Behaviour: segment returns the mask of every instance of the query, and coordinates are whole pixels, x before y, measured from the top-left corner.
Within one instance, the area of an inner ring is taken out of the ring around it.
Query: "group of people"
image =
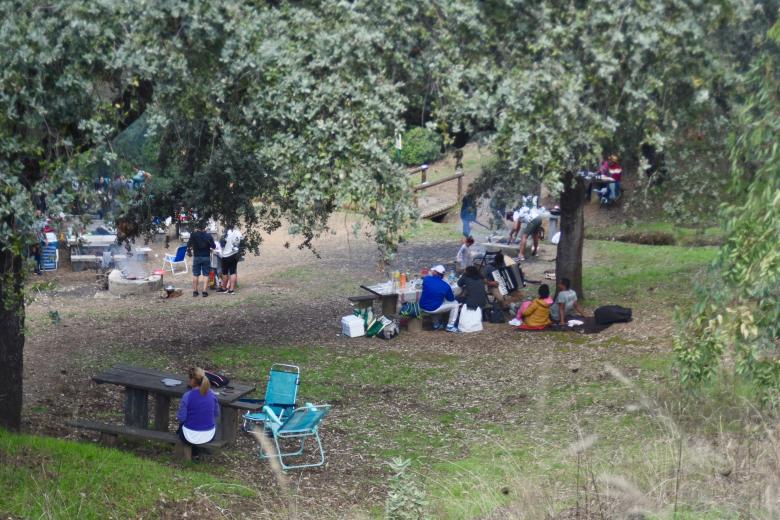
[[[612,154],[603,161],[595,173],[598,178],[606,178],[611,181],[600,188],[594,188],[594,184],[592,180],[588,184],[586,192],[586,197],[589,201],[593,192],[596,191],[602,205],[609,205],[618,199],[621,194],[621,185],[623,169],[620,164],[618,155]]]
[[[479,309],[484,312],[488,305],[488,292],[492,295],[495,306],[503,312],[514,309],[522,298],[522,292],[518,289],[503,295],[499,288],[499,284],[493,273],[506,265],[507,259],[500,252],[491,263],[485,266],[484,272],[474,265],[466,265],[456,284],[461,290],[457,299],[451,286],[444,279],[446,268],[442,265],[435,265],[429,270],[429,274],[423,278],[422,291],[419,302],[420,308],[428,314],[448,314],[447,323],[434,320],[434,330],[444,329],[448,332],[459,332],[458,319],[463,306],[470,310]],[[537,299],[521,303],[516,312],[516,319],[521,323],[520,328],[535,330],[545,328],[553,324],[566,325],[569,319],[576,316],[581,317],[584,313],[578,302],[577,295],[571,288],[570,279],[562,278],[557,285],[558,290],[554,299],[550,297],[550,287],[546,284],[540,285]]]
[[[242,244],[243,236],[237,228],[231,227],[226,230],[221,239],[217,243],[212,235],[205,231],[205,224],[199,224],[195,231],[191,233],[187,245],[188,253],[193,259],[192,263],[193,285],[193,297],[208,297],[207,288],[210,272],[215,271],[218,285],[217,292],[231,295],[235,293],[237,281],[237,266],[242,254]]]
[[[94,183],[94,188],[99,202],[98,215],[101,220],[116,208],[117,201],[123,194],[134,191],[140,191],[144,189],[147,181],[151,180],[152,175],[137,166],[134,166],[135,173],[130,178],[122,174],[116,175],[113,180],[107,176],[101,176],[97,177]]]
[[[142,189],[145,185],[146,181],[151,179],[152,175],[137,166],[134,166],[135,173],[130,178],[122,174],[117,174],[113,180],[107,176],[98,176],[94,184],[95,191],[106,191],[115,196],[119,195],[127,190],[137,190]]]
[[[524,302],[520,307],[515,318],[522,323],[519,328],[527,330],[541,330],[552,325],[558,325],[563,326],[567,325],[569,319],[580,318],[584,316],[584,312],[578,302],[576,291],[571,289],[571,281],[567,278],[562,278],[557,285],[558,290],[555,299],[550,297],[550,288],[546,283],[539,286],[537,298],[529,302]]]

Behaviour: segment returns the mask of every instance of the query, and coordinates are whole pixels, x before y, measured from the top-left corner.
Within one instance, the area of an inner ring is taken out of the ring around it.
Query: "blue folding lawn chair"
[[[248,432],[253,430],[255,425],[266,422],[267,418],[265,408],[269,407],[279,419],[285,420],[295,409],[300,377],[300,368],[294,365],[280,364],[272,364],[270,371],[264,400],[248,399],[241,399],[241,401],[262,404],[264,409],[259,412],[250,412],[243,415],[243,429]]]
[[[269,406],[263,408],[267,415],[267,430],[271,435],[275,444],[275,453],[269,454],[265,453],[261,444],[259,454],[261,459],[278,458],[283,470],[322,466],[325,461],[325,456],[318,430],[319,425],[331,409],[331,405],[314,405],[306,402],[306,406],[298,408],[284,421],[277,416]],[[305,442],[309,438],[313,439],[319,452],[319,461],[315,462],[296,464],[285,464],[285,458],[300,456],[304,455]],[[293,452],[283,452],[280,443],[280,439],[300,439],[299,449]]]

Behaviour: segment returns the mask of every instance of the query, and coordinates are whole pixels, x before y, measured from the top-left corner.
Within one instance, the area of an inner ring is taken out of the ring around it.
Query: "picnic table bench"
[[[116,425],[84,420],[71,421],[70,424],[78,428],[93,430],[101,432],[101,437],[111,443],[119,435],[129,437],[176,444],[177,452],[185,460],[192,456],[188,446],[181,444],[176,434],[169,431],[170,419],[171,398],[181,398],[188,389],[186,376],[164,372],[146,368],[126,365],[120,365],[92,377],[97,384],[112,384],[124,387],[124,425]],[[220,418],[215,436],[205,447],[221,447],[234,441],[238,427],[238,409],[253,410],[260,408],[256,403],[242,402],[237,399],[255,390],[253,385],[232,382],[229,386],[213,390],[220,406]],[[149,413],[149,394],[154,397],[154,422],[150,428]],[[162,379],[174,379],[182,382],[175,386],[168,386],[163,383]]]
[[[375,299],[377,299],[377,296],[373,294],[366,295],[361,295],[348,297],[348,299],[356,308],[361,309],[368,308],[372,306]]]
[[[515,257],[519,255],[520,248],[519,244],[511,243],[489,242],[481,242],[477,244],[477,245],[483,248],[488,252],[500,251],[510,256]]]
[[[102,257],[94,255],[71,254],[70,260],[73,271],[79,272],[85,269],[93,269],[99,267],[102,261]]]

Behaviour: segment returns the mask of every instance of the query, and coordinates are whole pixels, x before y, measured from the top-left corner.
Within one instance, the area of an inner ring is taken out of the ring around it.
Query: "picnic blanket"
[[[516,330],[524,332],[540,332],[544,331],[561,332],[573,332],[581,334],[597,334],[610,327],[612,324],[603,325],[596,323],[595,318],[591,317],[586,317],[576,316],[572,318],[583,322],[583,324],[571,327],[567,326],[554,325],[541,329],[536,329],[516,327]]]

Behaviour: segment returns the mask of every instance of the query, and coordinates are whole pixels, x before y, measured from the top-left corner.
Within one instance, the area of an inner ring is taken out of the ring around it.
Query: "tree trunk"
[[[22,381],[23,375],[24,321],[25,314],[23,294],[23,258],[6,251],[0,251],[0,427],[12,430],[19,430],[21,425],[22,400],[23,392]]]
[[[563,181],[564,187],[560,202],[561,213],[560,218],[560,224],[561,238],[557,248],[556,267],[556,284],[563,278],[568,278],[571,282],[571,288],[575,290],[579,299],[585,299],[582,284],[582,256],[584,236],[584,207],[585,187],[582,178],[569,172],[564,175]]]

